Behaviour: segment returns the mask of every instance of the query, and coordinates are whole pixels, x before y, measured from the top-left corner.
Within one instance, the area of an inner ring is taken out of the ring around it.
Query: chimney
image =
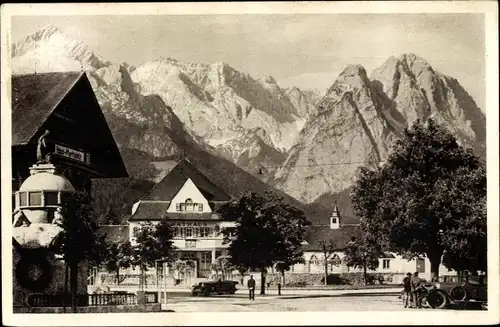
[[[339,210],[337,206],[338,205],[335,205],[331,216],[330,219],[330,228],[333,229],[339,229],[340,227],[341,221],[340,223],[341,218]]]

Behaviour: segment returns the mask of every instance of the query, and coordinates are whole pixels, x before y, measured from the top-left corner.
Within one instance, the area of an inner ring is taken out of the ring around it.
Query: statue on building
[[[60,226],[63,224],[63,218],[62,211],[61,207],[59,207],[55,210],[54,215],[54,219],[52,220],[52,224]]]
[[[47,138],[50,133],[47,129],[44,133],[38,140],[37,149],[37,163],[48,163],[50,160],[50,153],[48,143],[49,143]]]

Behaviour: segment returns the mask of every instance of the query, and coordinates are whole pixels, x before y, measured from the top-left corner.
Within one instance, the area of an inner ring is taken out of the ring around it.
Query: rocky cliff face
[[[290,148],[295,141],[307,114],[314,103],[315,98],[309,94],[304,94],[299,90],[288,93],[280,88],[271,76],[256,80],[247,74],[242,73],[223,63],[209,64],[183,63],[168,57],[141,65],[132,72],[132,79],[140,85],[141,93],[145,95],[158,94],[174,111],[187,128],[203,138],[211,146],[229,145],[237,141],[248,131],[257,128],[263,129],[269,137],[264,142],[272,148],[284,151]]]
[[[479,155],[485,155],[485,116],[456,79],[437,72],[423,59],[411,54],[390,58],[369,77],[363,66],[349,66],[342,72],[323,98],[312,92],[301,90],[295,87],[281,88],[271,75],[256,79],[223,63],[206,64],[184,63],[168,58],[163,58],[135,67],[126,63],[114,64],[94,53],[80,42],[69,39],[55,27],[49,26],[12,46],[12,64],[14,73],[33,73],[35,65],[38,72],[51,71],[85,70],[129,169],[140,177],[155,177],[156,171],[151,165],[152,160],[161,168],[161,162],[180,159],[187,154],[201,165],[208,160],[212,168],[230,161],[262,180],[269,182],[302,201],[328,203],[330,195],[346,190],[352,183],[357,169],[363,165],[375,165],[386,159],[393,143],[402,133],[405,127],[419,119],[434,118],[453,131],[462,144],[472,147]]]
[[[382,89],[392,103],[393,108],[403,116],[407,124],[411,125],[418,119],[424,120],[430,117],[443,124],[453,131],[462,144],[471,147],[480,155],[484,157],[485,153],[485,133],[486,123],[484,115],[471,97],[455,79],[435,71],[427,61],[413,54],[406,54],[398,58],[392,57],[381,67],[373,72],[371,79],[376,86]]]
[[[456,80],[437,72],[423,59],[411,54],[405,55],[398,58],[391,57],[383,66],[373,72],[370,80],[367,76],[366,72],[362,66],[350,66],[343,71],[317,107],[316,113],[310,116],[283,166],[276,174],[275,183],[279,188],[305,202],[311,202],[323,195],[341,192],[352,184],[357,170],[360,166],[375,165],[385,160],[393,143],[407,127],[419,119],[423,120],[432,117],[452,130],[463,145],[473,148],[479,155],[484,156],[485,150],[485,117],[472,99]]]
[[[284,151],[290,147],[304,122],[304,117],[315,105],[309,101],[315,101],[314,93],[303,93],[298,89],[288,94],[278,86],[272,77],[259,81],[222,63],[209,65],[181,63],[173,59],[161,59],[142,65],[137,68],[126,63],[113,64],[88,49],[83,43],[69,39],[57,27],[49,26],[12,46],[12,60],[14,73],[27,73],[52,71],[85,70],[120,147],[142,151],[154,157],[181,157],[187,144],[195,143],[214,154],[223,156],[251,172],[265,168],[273,173],[284,159]]]

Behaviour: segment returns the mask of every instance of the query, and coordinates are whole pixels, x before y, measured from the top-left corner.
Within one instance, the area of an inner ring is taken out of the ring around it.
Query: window
[[[29,195],[29,205],[32,206],[41,206],[42,204],[42,193],[40,192],[30,192]]]
[[[331,218],[332,222],[332,224],[337,224],[337,218]]]
[[[187,200],[186,198],[185,205],[185,210],[188,211],[193,211],[194,204],[193,203],[191,199],[189,197]]]
[[[193,237],[193,229],[191,228],[186,228],[185,231],[185,236],[186,238],[190,238]]]
[[[187,198],[185,202],[176,204],[176,210],[179,211],[186,211],[190,212],[197,211],[203,211],[203,204],[198,203],[194,203],[191,198]]]
[[[416,261],[416,271],[420,273],[424,273],[425,271],[425,260],[422,258],[418,258]]]
[[[202,252],[201,255],[201,269],[210,269],[211,259],[211,253],[209,252]]]
[[[211,229],[207,227],[203,227],[201,228],[200,229],[200,237],[210,237],[211,235]]]
[[[44,192],[45,200],[45,205],[57,205],[58,203],[58,192]]]
[[[389,269],[390,267],[390,259],[383,259],[383,269]]]
[[[312,255],[310,259],[310,263],[314,265],[319,265],[320,263],[318,258],[314,255]]]
[[[20,206],[25,206],[29,205],[27,203],[27,193],[25,192],[20,192],[19,195],[19,200]]]

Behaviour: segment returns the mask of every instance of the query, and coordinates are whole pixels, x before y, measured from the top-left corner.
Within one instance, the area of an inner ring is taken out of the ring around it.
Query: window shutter
[[[203,211],[203,204],[198,204],[198,207],[199,211]]]

